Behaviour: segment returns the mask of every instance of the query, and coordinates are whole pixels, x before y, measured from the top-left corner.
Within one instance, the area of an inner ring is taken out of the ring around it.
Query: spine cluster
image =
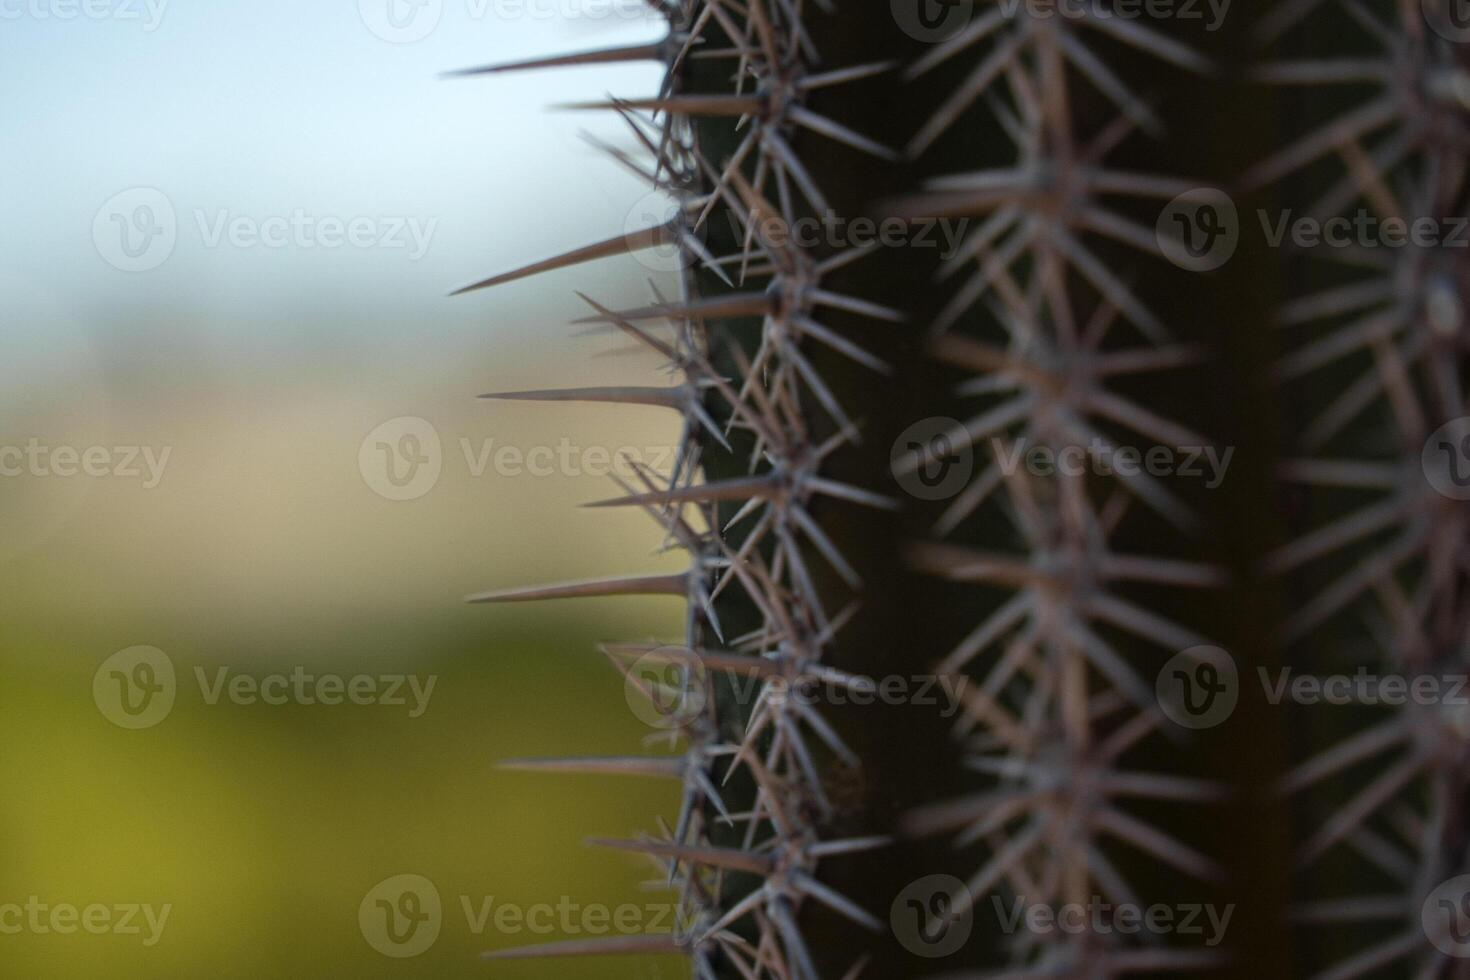
[[[1125,553],[1110,542],[1132,510],[1183,532],[1195,526],[1193,514],[1164,481],[1146,473],[1105,477],[1088,471],[1039,476],[1005,463],[1038,446],[1056,452],[1094,445],[1112,451],[1139,439],[1166,447],[1205,446],[1209,440],[1116,390],[1122,378],[1178,369],[1198,360],[1198,352],[1178,342],[1124,276],[1112,245],[1128,246],[1154,274],[1186,274],[1170,266],[1154,228],[1137,221],[1120,201],[1153,201],[1155,211],[1198,182],[1109,166],[1108,156],[1136,130],[1159,133],[1157,117],[1097,52],[1095,35],[1147,50],[1176,70],[1207,70],[1207,61],[1171,38],[1108,14],[1077,20],[1031,15],[1024,3],[1012,18],[995,7],[910,69],[919,75],[963,56],[976,65],[952,96],[923,124],[910,149],[921,153],[970,118],[973,104],[987,100],[994,134],[1005,134],[1012,164],[937,177],[910,205],[926,214],[985,218],[942,272],[956,287],[932,326],[934,355],[969,376],[960,391],[983,405],[978,413],[940,438],[938,446],[973,448],[981,473],[948,507],[934,531],[942,539],[912,549],[919,569],[982,589],[974,603],[986,612],[939,668],[974,675],[963,727],[971,767],[990,781],[981,792],[914,813],[911,830],[958,833],[958,845],[981,845],[984,861],[952,899],[956,909],[1008,896],[1030,907],[1140,902],[1131,872],[1141,858],[1196,878],[1215,878],[1220,870],[1206,856],[1130,811],[1139,800],[1206,806],[1221,794],[1207,781],[1129,767],[1127,755],[1167,722],[1158,707],[1153,676],[1171,655],[1206,645],[1205,638],[1129,595],[1132,589],[1196,589],[1220,584],[1217,569],[1173,556]],[[1219,963],[1219,950],[1133,943],[1105,923],[1063,935],[1016,937],[1005,976],[1098,978],[1198,969]],[[1074,107],[1082,89],[1107,101],[1112,115],[1090,121]]]
[[[804,0],[690,0],[663,6],[670,32],[662,43],[471,70],[468,74],[651,58],[668,66],[662,90],[654,96],[578,106],[615,112],[625,120],[645,158],[616,154],[675,203],[669,222],[604,241],[468,287],[477,289],[604,256],[653,248],[681,257],[680,295],[636,309],[612,310],[587,297],[589,322],[622,331],[661,356],[676,379],[671,387],[508,392],[488,397],[658,405],[681,414],[682,447],[672,474],[641,469],[625,496],[597,505],[639,507],[658,523],[692,561],[685,574],[520,589],[471,597],[486,602],[639,594],[677,595],[689,609],[687,633],[674,644],[616,644],[604,651],[663,714],[679,755],[521,763],[536,768],[666,776],[683,782],[683,804],[674,824],[643,840],[601,842],[649,856],[680,895],[683,926],[680,935],[545,945],[509,956],[682,951],[692,957],[696,976],[816,980],[821,974],[803,929],[804,910],[813,903],[876,933],[882,921],[820,880],[822,860],[881,847],[883,838],[835,838],[824,830],[834,817],[829,774],[860,761],[809,698],[789,696],[816,687],[865,690],[871,682],[830,666],[829,649],[849,616],[858,574],[813,515],[823,498],[870,509],[892,507],[890,499],[826,476],[828,458],[860,438],[860,426],[813,364],[813,348],[825,348],[882,376],[889,366],[826,324],[830,312],[896,323],[900,313],[828,287],[829,273],[867,255],[867,248],[813,255],[789,231],[801,217],[830,211],[821,183],[794,147],[817,138],[833,149],[893,158],[893,152],[807,106],[810,93],[868,79],[889,66],[863,65],[817,70],[818,52],[808,31]],[[705,241],[717,239],[716,219],[735,228],[729,253],[714,255]],[[724,90],[702,91],[691,78],[719,77]],[[726,626],[723,609],[755,626],[737,631]],[[863,958],[858,950],[846,954],[855,977]],[[705,145],[734,147],[711,160]]]
[[[1389,18],[1355,4],[1283,4],[1261,27],[1287,44],[1317,28],[1354,41],[1362,56],[1272,60],[1257,71],[1260,80],[1299,89],[1308,131],[1246,176],[1253,183],[1280,181],[1304,213],[1321,221],[1343,217],[1407,229],[1400,247],[1323,247],[1309,253],[1313,284],[1279,311],[1289,350],[1275,368],[1282,383],[1297,393],[1295,455],[1281,464],[1281,478],[1304,489],[1309,527],[1270,559],[1272,571],[1293,577],[1303,594],[1286,632],[1329,671],[1355,665],[1444,691],[1447,680],[1470,673],[1470,475],[1457,472],[1467,457],[1465,303],[1470,294],[1470,259],[1452,233],[1467,211],[1470,90],[1465,43],[1470,37],[1452,18],[1453,6],[1434,1],[1399,5]],[[1305,870],[1317,870],[1329,857],[1343,862],[1359,891],[1313,887],[1300,915],[1310,925],[1337,930],[1349,950],[1319,976],[1349,980],[1392,967],[1420,977],[1466,976],[1463,923],[1470,865],[1470,710],[1456,697],[1409,697],[1305,759],[1285,782],[1311,829],[1299,854]],[[1325,790],[1342,801],[1328,809],[1318,801]]]

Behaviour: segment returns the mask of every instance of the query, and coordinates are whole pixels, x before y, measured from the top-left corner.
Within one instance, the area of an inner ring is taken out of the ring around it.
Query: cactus
[[[931,960],[901,934],[900,917],[939,931],[1008,900],[1051,909],[1204,892],[1230,873],[1178,828],[1221,824],[1226,785],[1184,771],[1177,718],[1154,679],[1215,669],[1227,656],[1178,609],[1182,592],[1212,595],[1230,583],[1204,543],[1213,529],[1177,486],[1149,471],[1096,464],[1137,447],[1206,447],[1199,392],[1158,379],[1209,364],[1212,353],[1151,301],[1190,290],[1195,259],[1188,208],[1202,182],[1134,160],[1159,156],[1170,80],[1221,68],[1171,31],[1092,8],[1066,17],[1033,0],[977,6],[967,24],[928,46],[885,11],[833,11],[805,0],[660,0],[669,33],[659,42],[459,71],[462,76],[651,60],[666,68],[657,93],[575,106],[618,114],[641,152],[608,151],[674,202],[672,218],[465,287],[464,293],[610,256],[651,251],[677,258],[678,294],[615,310],[586,295],[587,325],[620,333],[665,361],[672,385],[501,392],[487,398],[646,405],[676,412],[683,428],[670,472],[641,467],[604,506],[642,509],[690,559],[683,573],[530,587],[470,597],[488,603],[618,595],[672,596],[687,606],[686,633],[663,643],[611,643],[602,650],[666,730],[669,754],[518,762],[517,767],[666,778],[682,788],[680,809],[654,835],[600,843],[650,859],[681,906],[676,934],[557,942],[497,954],[519,957],[684,953],[698,978],[897,977],[992,966],[1008,977],[1107,977],[1220,969],[1230,962],[1226,947],[1134,938],[1105,920],[1050,934],[981,932],[951,961]],[[1330,518],[1267,558],[1272,574],[1353,557],[1282,625],[1291,638],[1327,639],[1349,609],[1370,615],[1371,635],[1402,671],[1439,674],[1466,662],[1465,507],[1425,483],[1435,436],[1463,414],[1465,259],[1444,249],[1350,258],[1368,273],[1311,287],[1314,274],[1290,270],[1309,289],[1280,312],[1286,325],[1325,321],[1332,329],[1288,352],[1277,371],[1295,401],[1326,394],[1329,403],[1301,427],[1305,450],[1338,454],[1280,461],[1283,481],[1379,495],[1367,507]],[[1345,172],[1310,208],[1325,218],[1364,200],[1381,213],[1450,216],[1464,209],[1466,75],[1457,49],[1406,6],[1396,26],[1348,0],[1341,7],[1382,50],[1371,58],[1268,61],[1253,80],[1307,86],[1369,82],[1383,91],[1295,139],[1239,178],[1243,190],[1272,185],[1334,153]],[[1409,918],[1407,930],[1352,954],[1322,975],[1348,980],[1403,958],[1417,977],[1459,975],[1416,917],[1437,884],[1465,873],[1466,715],[1411,708],[1302,763],[1284,782],[1302,795],[1397,746],[1401,752],[1308,836],[1305,860],[1349,846],[1399,882],[1399,893],[1306,905],[1312,923]],[[803,241],[794,230],[831,214],[974,222],[951,255]],[[932,715],[846,707],[903,671],[931,672],[966,693],[953,732]],[[915,473],[942,470],[957,456],[977,459],[979,472],[942,506],[900,492]],[[1327,12],[1327,0],[1288,0],[1256,26],[1268,42]],[[1090,464],[1041,475],[1018,463],[1036,449]],[[1342,383],[1295,385],[1359,354],[1363,373]],[[938,872],[953,884],[914,901],[901,884]],[[917,442],[893,437],[928,416]]]
[[[1302,391],[1297,456],[1282,463],[1282,478],[1313,489],[1312,526],[1269,559],[1273,571],[1295,577],[1304,597],[1285,630],[1329,669],[1364,665],[1415,681],[1463,675],[1470,660],[1470,607],[1466,576],[1467,510],[1452,478],[1463,436],[1453,422],[1466,414],[1464,311],[1470,271],[1462,245],[1411,242],[1401,248],[1314,249],[1301,293],[1281,310],[1280,322],[1295,335],[1313,329],[1278,362],[1277,376]],[[1336,960],[1320,975],[1346,980],[1389,967],[1422,977],[1467,976],[1454,940],[1436,943],[1436,889],[1469,871],[1470,714],[1445,699],[1426,704],[1410,698],[1400,709],[1365,711],[1361,726],[1327,733],[1336,743],[1313,751],[1284,781],[1310,831],[1301,847],[1302,863],[1319,873],[1302,884],[1309,921],[1338,935],[1320,941]],[[1365,211],[1379,219],[1427,219],[1448,228],[1465,212],[1470,143],[1465,129],[1467,61],[1442,3],[1431,1],[1386,11],[1343,5],[1284,4],[1263,25],[1266,34],[1292,38],[1309,24],[1360,37],[1365,56],[1349,60],[1323,56],[1271,61],[1256,71],[1263,81],[1302,87],[1308,131],[1244,176],[1247,182],[1275,181],[1304,171],[1330,179],[1325,192],[1292,193],[1311,214],[1326,218]],[[1367,95],[1339,109],[1338,91]],[[1330,382],[1302,385],[1300,379],[1330,378]],[[1337,875],[1321,865],[1336,857]]]
[[[974,769],[995,775],[994,784],[972,796],[922,809],[907,821],[915,831],[959,830],[962,842],[985,841],[985,861],[955,898],[957,904],[1004,889],[1046,906],[1139,901],[1123,852],[1202,879],[1220,874],[1211,859],[1130,811],[1140,799],[1209,807],[1221,790],[1207,780],[1131,768],[1124,759],[1162,723],[1150,676],[1130,653],[1141,643],[1175,653],[1206,645],[1206,638],[1132,598],[1132,587],[1209,588],[1222,582],[1217,568],[1173,555],[1132,554],[1112,543],[1128,510],[1141,508],[1183,532],[1197,521],[1164,482],[1142,472],[1103,481],[1078,472],[1041,480],[1006,466],[1005,457],[1030,444],[1061,451],[1097,445],[1109,453],[1136,436],[1164,446],[1206,446],[1210,440],[1116,390],[1130,376],[1185,368],[1202,355],[1174,338],[1101,250],[1114,241],[1165,259],[1162,243],[1116,203],[1123,197],[1170,201],[1199,182],[1108,165],[1112,149],[1136,128],[1158,133],[1162,124],[1094,49],[1090,33],[1114,34],[1184,71],[1208,68],[1203,56],[1148,27],[1103,16],[1072,23],[1057,17],[1000,18],[998,10],[914,67],[923,72],[985,40],[969,81],[924,124],[910,149],[922,150],[955,123],[966,104],[989,92],[993,111],[1016,156],[1009,166],[935,178],[921,206],[947,213],[985,213],[987,220],[948,271],[967,276],[934,323],[936,357],[972,376],[960,390],[987,399],[985,410],[949,435],[955,443],[985,445],[985,468],[937,522],[940,535],[962,533],[985,550],[929,542],[913,549],[923,570],[1001,593],[939,669],[975,671],[979,685],[967,721]],[[1111,977],[1138,972],[1179,972],[1218,964],[1222,950],[1137,946],[1104,926],[1042,943],[1019,943],[1008,958],[1017,976]],[[1084,85],[1109,101],[1108,114],[1078,111]]]
[[[903,319],[893,310],[829,286],[830,273],[863,256],[861,250],[816,257],[791,240],[790,228],[800,215],[829,210],[822,183],[792,147],[800,132],[886,159],[892,151],[808,106],[813,92],[859,83],[888,65],[815,69],[814,43],[797,6],[759,1],[742,10],[720,2],[669,5],[670,34],[660,44],[486,70],[655,57],[668,63],[667,82],[656,96],[583,106],[618,112],[653,158],[645,172],[678,203],[673,220],[469,288],[619,252],[670,245],[694,260],[677,297],[632,310],[610,310],[589,298],[590,322],[619,329],[664,357],[680,380],[671,389],[522,392],[497,396],[664,405],[686,420],[678,461],[669,475],[639,469],[638,484],[604,506],[638,506],[659,522],[691,559],[687,573],[650,579],[604,581],[475,596],[482,602],[636,593],[676,595],[689,602],[688,632],[675,647],[620,645],[605,650],[651,698],[673,700],[682,755],[658,760],[589,760],[550,765],[637,774],[656,772],[683,781],[683,804],[674,824],[657,837],[608,844],[656,859],[680,895],[683,928],[679,936],[543,947],[531,955],[685,950],[699,975],[817,977],[817,957],[800,924],[808,905],[819,905],[870,930],[882,930],[881,920],[821,880],[822,862],[882,846],[883,837],[832,835],[831,772],[860,760],[817,708],[791,693],[815,684],[860,691],[865,679],[830,665],[830,648],[852,611],[842,592],[858,585],[857,572],[814,515],[831,500],[874,509],[893,506],[884,495],[828,476],[828,459],[859,438],[858,425],[813,359],[818,345],[881,375],[888,366],[830,326],[830,311],[890,323]]]

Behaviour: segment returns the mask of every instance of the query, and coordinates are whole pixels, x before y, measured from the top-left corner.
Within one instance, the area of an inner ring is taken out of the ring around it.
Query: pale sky
[[[423,316],[473,316],[472,302],[428,310],[424,303],[467,281],[608,227],[620,231],[626,210],[643,189],[578,139],[582,128],[616,136],[616,125],[594,114],[547,111],[552,104],[651,87],[657,77],[653,65],[454,80],[438,78],[443,70],[657,35],[656,23],[610,12],[605,0],[0,0],[0,88],[7,96],[0,132],[0,207],[10,223],[0,242],[5,328],[35,328],[57,301],[89,320],[205,309],[228,330],[242,317],[263,332],[377,328],[418,332]],[[100,257],[92,234],[99,207],[133,187],[161,190],[177,211],[178,244],[165,263],[145,274],[119,272]],[[299,214],[308,221],[374,218],[380,238],[404,240],[398,221],[432,231],[425,256],[415,260],[416,247],[327,247],[296,237],[285,247],[244,247],[209,234],[225,219],[259,224]],[[391,43],[390,9],[436,28],[412,43]],[[285,311],[325,314],[308,328]]]
[[[313,586],[366,575],[350,592],[365,602],[454,603],[461,594],[521,580],[636,570],[660,538],[638,515],[597,515],[574,506],[618,491],[608,478],[474,476],[464,447],[554,445],[563,439],[612,450],[670,440],[668,421],[647,411],[477,402],[482,391],[599,383],[659,383],[647,358],[607,357],[612,345],[566,324],[587,312],[572,291],[584,288],[615,306],[646,303],[648,270],[628,258],[450,300],[452,288],[621,230],[646,189],[578,136],[586,128],[620,141],[619,123],[600,114],[550,111],[554,103],[655,91],[657,67],[645,65],[445,80],[442,71],[657,36],[659,24],[612,14],[605,0],[358,0],[171,0],[152,29],[144,0],[0,0],[1,212],[9,224],[0,236],[0,444],[172,447],[167,476],[151,491],[125,480],[0,479],[0,560],[24,555],[37,564],[15,566],[38,611],[81,587],[122,608],[160,591],[240,607],[310,601]],[[374,495],[357,470],[359,443],[382,421],[406,415],[431,420],[444,440],[443,484],[421,500],[394,504]],[[397,22],[425,35],[405,44],[383,39]],[[344,241],[355,219],[369,221],[358,246]],[[126,240],[149,269],[127,272]],[[171,242],[151,234],[173,210]]]

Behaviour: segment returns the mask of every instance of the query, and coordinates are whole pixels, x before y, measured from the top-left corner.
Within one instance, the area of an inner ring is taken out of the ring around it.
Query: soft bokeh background
[[[35,977],[679,977],[678,961],[481,963],[478,953],[557,936],[474,934],[459,903],[649,903],[638,863],[583,847],[587,835],[631,835],[673,805],[669,787],[496,771],[502,757],[634,751],[649,731],[626,706],[618,676],[592,649],[597,639],[676,636],[677,603],[622,601],[469,608],[464,593],[539,580],[673,568],[642,516],[575,508],[617,490],[605,477],[473,474],[462,447],[660,448],[675,434],[656,411],[477,402],[481,391],[594,383],[660,383],[656,364],[609,337],[578,335],[576,287],[614,304],[644,302],[649,271],[626,259],[451,300],[450,289],[528,260],[622,230],[645,190],[580,139],[582,129],[622,141],[614,121],[547,110],[553,103],[652,88],[652,66],[444,81],[441,70],[655,36],[652,22],[613,13],[606,0],[321,0],[170,1],[155,25],[142,2],[89,4],[95,19],[64,0],[25,0],[0,16],[0,215],[0,446],[144,446],[171,453],[157,488],[123,476],[0,476],[0,902],[172,904],[159,945],[124,936],[0,935],[0,975]],[[300,666],[314,673],[433,673],[438,685],[423,718],[394,707],[206,704],[193,678],[196,665],[259,676]],[[292,215],[435,221],[427,253],[415,261],[403,249],[208,246],[197,217]],[[403,872],[429,876],[446,902],[440,940],[420,958],[393,961],[370,949],[357,928],[358,903],[377,881]],[[165,650],[179,670],[178,704],[162,724],[139,732],[115,727],[92,702],[92,675],[111,653],[140,643]],[[374,492],[359,470],[358,447],[378,424],[402,415],[428,419],[443,439],[442,477],[419,499],[392,502]],[[111,266],[93,234],[94,218],[113,196],[139,186],[162,192],[177,212],[177,247],[157,269],[129,273]],[[390,1],[417,41],[380,38]]]

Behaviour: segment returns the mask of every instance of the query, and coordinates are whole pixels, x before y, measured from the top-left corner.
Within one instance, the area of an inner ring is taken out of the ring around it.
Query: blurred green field
[[[554,384],[562,370],[550,364],[440,361],[438,370],[400,374],[370,398],[344,368],[318,365],[266,380],[231,373],[227,352],[191,350],[184,323],[163,342],[176,382],[124,370],[128,358],[79,359],[72,344],[45,348],[0,391],[0,444],[170,446],[168,470],[153,490],[128,479],[21,475],[0,481],[0,976],[36,978],[351,977],[678,978],[681,960],[482,962],[480,952],[564,938],[477,924],[483,908],[662,902],[639,888],[649,869],[633,857],[584,847],[588,836],[632,836],[675,810],[675,787],[656,782],[501,771],[495,763],[511,757],[634,753],[652,732],[628,707],[619,675],[594,647],[599,640],[678,636],[682,608],[671,600],[615,600],[490,607],[463,604],[466,593],[535,581],[676,569],[681,557],[657,554],[661,532],[641,514],[582,510],[575,505],[618,492],[606,475],[473,473],[458,444],[648,446],[668,443],[669,427],[658,414],[476,402],[479,390]],[[412,674],[437,678],[426,712],[415,719],[407,706],[206,703],[193,669],[213,680],[222,665],[233,674]],[[423,498],[394,502],[375,493],[359,468],[358,446],[377,423],[403,413],[431,418],[444,438],[443,476]],[[404,873],[430,878],[444,902],[440,936],[422,956],[394,960],[372,949],[359,926],[358,907],[377,882]],[[178,673],[174,709],[158,726],[130,731],[109,722],[93,699],[93,675],[113,653],[140,644],[164,650]],[[44,904],[172,906],[159,942],[147,948],[142,936],[8,933],[5,907],[35,897]],[[617,367],[629,379],[646,379],[648,363],[624,357]]]
[[[481,17],[447,4],[443,28],[416,44],[385,44],[355,5],[223,0],[207,5],[172,5],[156,31],[119,19],[13,16],[0,31],[0,80],[28,91],[0,129],[8,170],[0,201],[13,226],[0,240],[0,914],[0,978],[348,977],[677,978],[680,961],[482,962],[481,951],[560,938],[467,923],[460,900],[522,906],[659,901],[637,889],[648,870],[634,858],[583,847],[587,836],[630,836],[674,809],[674,786],[496,770],[506,757],[635,752],[650,730],[627,708],[619,676],[594,650],[596,640],[678,636],[678,602],[558,603],[530,609],[466,607],[466,593],[546,580],[669,570],[681,559],[657,554],[661,532],[640,514],[576,509],[620,490],[603,475],[476,470],[494,449],[573,446],[602,454],[669,445],[676,423],[656,411],[479,402],[482,392],[579,384],[666,384],[647,357],[623,356],[624,341],[566,327],[587,311],[574,286],[618,307],[647,302],[649,270],[630,259],[451,300],[454,287],[621,227],[643,186],[590,152],[578,133],[600,124],[542,112],[542,105],[654,75],[654,66],[610,67],[602,74],[454,86],[437,77],[446,69],[562,48],[640,26]],[[193,679],[195,666],[260,676],[276,672],[432,674],[438,681],[422,718],[401,707],[205,703]],[[225,214],[257,220],[299,212],[338,219],[402,216],[436,228],[431,249],[417,262],[398,249],[212,246],[198,217]],[[141,644],[171,657],[181,685],[173,711],[156,727],[130,731],[112,724],[93,701],[93,674],[114,653]],[[359,905],[378,882],[405,873],[431,879],[445,907],[438,941],[415,959],[390,959],[371,948],[358,924]],[[429,419],[442,439],[442,476],[417,500],[385,500],[361,471],[360,446],[386,419]],[[132,274],[106,260],[106,202],[130,188],[155,188],[177,212],[178,244],[157,268]],[[140,936],[10,932],[13,903],[171,906],[160,941],[148,948]],[[139,446],[170,455],[157,487],[129,477],[15,471],[13,452],[33,443],[77,452]]]
[[[406,707],[205,704],[191,669],[223,662],[251,671],[251,637],[210,636],[206,623],[159,628],[147,640],[169,651],[181,675],[174,711],[155,728],[127,732],[105,719],[91,700],[92,674],[114,645],[71,626],[43,635],[3,633],[4,696],[0,719],[5,784],[0,806],[0,903],[147,903],[173,906],[157,945],[145,949],[142,935],[0,935],[7,975],[33,977],[351,977],[674,978],[683,973],[679,961],[480,962],[479,952],[559,937],[497,934],[492,919],[479,935],[463,911],[461,896],[477,911],[491,895],[497,904],[658,902],[660,895],[638,891],[642,869],[629,858],[583,847],[586,836],[633,834],[674,803],[666,786],[497,771],[495,761],[510,756],[605,752],[632,747],[647,732],[626,708],[616,673],[589,650],[595,634],[581,621],[515,636],[477,610],[450,612],[433,622],[359,621],[325,633],[302,632],[263,660],[346,674],[413,671],[438,677],[427,711],[414,720]],[[432,879],[445,902],[441,936],[427,952],[411,960],[388,959],[369,947],[358,927],[358,905],[374,883],[405,872]]]

